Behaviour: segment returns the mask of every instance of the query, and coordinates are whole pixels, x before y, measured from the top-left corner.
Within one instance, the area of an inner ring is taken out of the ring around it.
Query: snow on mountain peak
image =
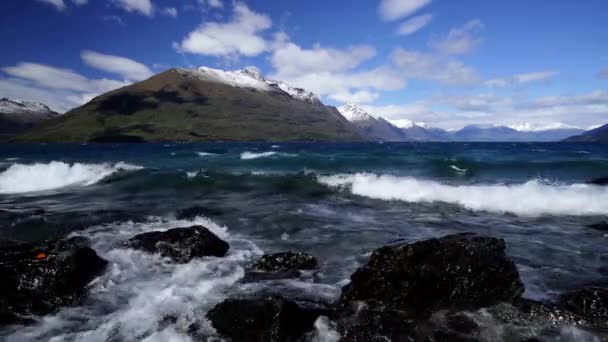
[[[1,98],[0,101],[0,113],[32,112],[42,113],[47,112],[52,112],[50,108],[44,104],[37,102],[30,102],[5,98]]]
[[[245,68],[241,70],[231,71],[226,71],[202,66],[195,70],[183,69],[179,71],[189,74],[202,80],[226,84],[236,87],[249,88],[270,92],[284,92],[296,99],[314,104],[322,104],[318,97],[311,92],[301,88],[293,87],[283,82],[267,80],[262,73],[257,67],[251,66]]]
[[[575,129],[580,128],[575,126],[565,124],[560,122],[548,123],[537,123],[523,122],[507,126],[518,131],[525,132],[533,132],[549,130],[562,129]]]
[[[375,118],[363,109],[352,103],[349,103],[344,106],[338,108],[341,114],[348,120],[352,122],[359,121],[371,120],[375,120]]]

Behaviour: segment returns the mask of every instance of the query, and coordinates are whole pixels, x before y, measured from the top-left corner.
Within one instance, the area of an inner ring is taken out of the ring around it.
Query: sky
[[[382,116],[399,125],[415,122],[446,129],[457,129],[469,124],[506,125],[523,130],[565,127],[591,128],[608,122],[608,0],[521,0],[499,1],[475,0],[306,0],[4,0],[0,13],[0,97],[43,102],[61,113],[83,104],[101,93],[142,80],[172,67],[191,68],[205,66],[232,70],[256,65],[269,79],[280,80],[314,92],[327,104],[338,106],[354,102],[375,116]]]

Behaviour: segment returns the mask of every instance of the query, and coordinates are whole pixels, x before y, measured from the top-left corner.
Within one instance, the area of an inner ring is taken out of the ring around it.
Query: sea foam
[[[133,171],[141,169],[142,167],[124,163],[122,162],[114,164],[105,163],[103,164],[92,164],[78,163],[70,164],[63,162],[54,161],[49,163],[21,164],[17,163],[12,165],[0,174],[0,194],[12,194],[32,192],[52,190],[75,185],[87,186],[94,184],[107,177],[119,171]]]
[[[557,215],[608,215],[608,187],[602,187],[584,184],[560,185],[546,184],[538,180],[531,180],[525,183],[512,185],[451,185],[429,180],[423,180],[411,177],[400,177],[389,175],[379,175],[363,173],[317,177],[318,181],[326,186],[348,188],[353,194],[383,200],[397,200],[407,202],[441,202],[457,204],[471,210],[507,213],[524,216]]]
[[[258,153],[252,152],[243,152],[240,157],[241,159],[246,160],[256,159],[260,158],[269,157],[277,154],[277,152],[271,151],[267,152],[262,152]]]

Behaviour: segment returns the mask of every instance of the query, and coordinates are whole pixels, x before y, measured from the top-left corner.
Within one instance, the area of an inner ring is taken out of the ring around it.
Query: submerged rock
[[[510,302],[520,297],[524,290],[515,264],[505,255],[505,240],[489,237],[484,237],[471,234],[457,234],[438,239],[433,239],[407,244],[389,245],[374,251],[368,263],[356,271],[351,277],[351,283],[344,287],[340,302],[342,306],[351,301],[368,301],[380,303],[388,307],[412,313],[418,316],[424,316],[441,309],[470,310],[486,307],[502,302]]]
[[[314,256],[299,252],[283,252],[263,256],[254,266],[256,270],[268,272],[282,272],[300,270],[312,270],[317,268],[318,262]]]
[[[590,228],[601,231],[608,231],[608,221],[605,221],[597,223],[588,225]]]
[[[77,303],[84,295],[86,286],[105,269],[108,262],[98,256],[95,251],[88,247],[84,247],[78,242],[83,240],[75,239],[65,240],[43,247],[38,247],[29,243],[11,242],[2,242],[0,249],[0,273],[2,277],[0,284],[0,324],[7,324],[30,320],[28,316],[47,314],[63,306]]]
[[[195,258],[210,256],[221,257],[225,256],[229,249],[229,244],[222,240],[208,229],[202,226],[195,226],[187,228],[176,228],[165,231],[159,231],[149,232],[137,235],[126,242],[125,245],[131,248],[143,250],[152,253],[157,253],[164,257],[168,257],[177,262],[185,263],[190,261]]]
[[[267,342],[296,341],[314,328],[314,323],[318,317],[327,313],[326,309],[315,307],[307,307],[293,301],[280,297],[266,297],[264,298],[242,299],[227,299],[210,310],[207,316],[218,333],[229,338],[234,342],[256,342],[263,341]]]
[[[583,317],[588,322],[593,325],[606,327],[608,324],[608,288],[591,287],[577,290],[561,295],[558,301],[558,305],[570,311]]]
[[[387,309],[382,306],[373,306],[360,302],[351,302],[346,306],[334,317],[337,326],[337,330],[340,335],[340,341],[359,342],[370,342],[375,341],[379,342],[390,341],[411,341],[415,340],[416,332],[416,324],[410,315],[402,311]]]

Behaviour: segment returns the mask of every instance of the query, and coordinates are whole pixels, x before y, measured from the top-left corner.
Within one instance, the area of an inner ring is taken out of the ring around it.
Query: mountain
[[[451,139],[448,132],[438,128],[427,128],[414,124],[409,127],[405,127],[401,128],[404,136],[404,141],[424,141],[435,142],[450,141]]]
[[[339,108],[340,113],[355,126],[356,126],[360,133],[371,140],[393,142],[406,141],[403,132],[399,128],[382,118],[375,118],[363,109],[353,104],[348,104]]]
[[[607,124],[600,127],[590,130],[579,135],[571,136],[563,141],[570,142],[593,142],[608,143],[608,124]]]
[[[450,134],[453,141],[475,142],[542,142],[559,141],[567,137],[583,132],[583,130],[569,128],[534,131],[521,131],[505,126],[491,126],[469,125],[457,131]]]
[[[353,125],[341,115],[335,107],[326,106],[313,94],[303,89],[293,87],[281,82],[266,80],[257,68],[252,68],[236,71],[226,71],[204,67],[197,69],[171,69],[140,82],[106,93],[46,124],[18,137],[16,141],[84,142],[200,141],[360,141],[364,139]]]
[[[53,111],[47,106],[41,103],[20,101],[6,98],[2,98],[0,101],[0,136],[12,136],[26,131],[50,119],[57,117],[59,114]]]

